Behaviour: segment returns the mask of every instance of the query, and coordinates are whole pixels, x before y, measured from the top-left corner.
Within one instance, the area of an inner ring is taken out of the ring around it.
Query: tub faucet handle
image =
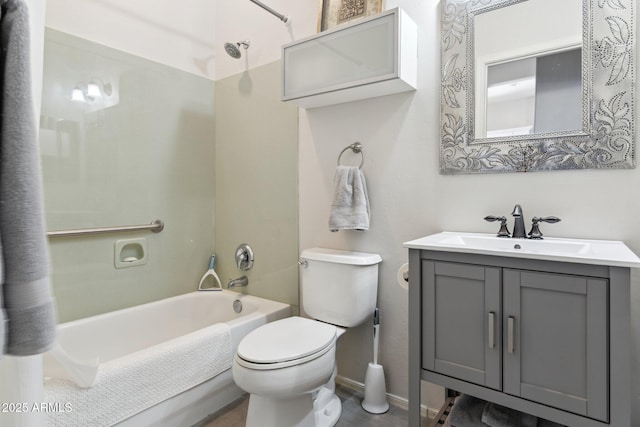
[[[235,254],[235,258],[237,267],[239,270],[246,271],[252,268],[254,261],[254,255],[253,251],[249,245],[245,243],[238,245]]]
[[[509,231],[507,227],[507,221],[506,217],[502,216],[487,215],[484,219],[489,222],[500,221],[500,228],[497,234],[497,237],[507,237],[507,238],[511,236]]]

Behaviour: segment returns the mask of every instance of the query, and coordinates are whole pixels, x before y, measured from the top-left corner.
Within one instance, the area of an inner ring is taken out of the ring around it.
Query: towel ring
[[[361,169],[363,165],[364,161],[364,153],[362,150],[362,145],[360,142],[356,142],[352,144],[351,144],[343,149],[338,156],[337,165],[340,166],[340,162],[341,158],[345,151],[351,149],[354,153],[359,154],[357,153],[361,154],[362,158],[359,166],[359,169]]]

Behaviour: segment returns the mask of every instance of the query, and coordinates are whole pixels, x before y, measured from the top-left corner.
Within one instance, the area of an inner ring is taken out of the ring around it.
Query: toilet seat
[[[296,316],[268,323],[252,331],[243,338],[238,347],[235,359],[238,364],[250,369],[263,370],[278,369],[301,364],[316,359],[326,353],[335,346],[338,331],[334,325]]]

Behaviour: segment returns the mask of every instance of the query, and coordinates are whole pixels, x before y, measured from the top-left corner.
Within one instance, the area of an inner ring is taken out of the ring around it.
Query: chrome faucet
[[[240,278],[234,279],[228,281],[227,288],[242,287],[247,286],[248,284],[248,280],[247,276],[241,276]]]
[[[516,204],[513,210],[512,215],[515,219],[514,221],[514,225],[512,237],[515,238],[526,238],[527,236],[525,228],[522,207],[518,204]]]

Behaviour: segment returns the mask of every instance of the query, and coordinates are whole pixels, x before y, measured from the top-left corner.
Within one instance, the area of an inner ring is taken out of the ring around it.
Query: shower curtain
[[[38,404],[43,401],[42,366],[42,355],[15,357],[5,355],[0,361],[0,402],[15,403],[24,402],[28,405]],[[44,40],[44,31],[46,4],[46,0],[24,0],[29,10],[29,21],[31,32],[30,40],[32,76],[32,94],[34,109],[37,118],[40,110],[42,86],[42,75]],[[39,427],[45,425],[45,418],[41,412],[29,411],[25,413],[0,413],[0,425],[8,425],[18,427]]]

